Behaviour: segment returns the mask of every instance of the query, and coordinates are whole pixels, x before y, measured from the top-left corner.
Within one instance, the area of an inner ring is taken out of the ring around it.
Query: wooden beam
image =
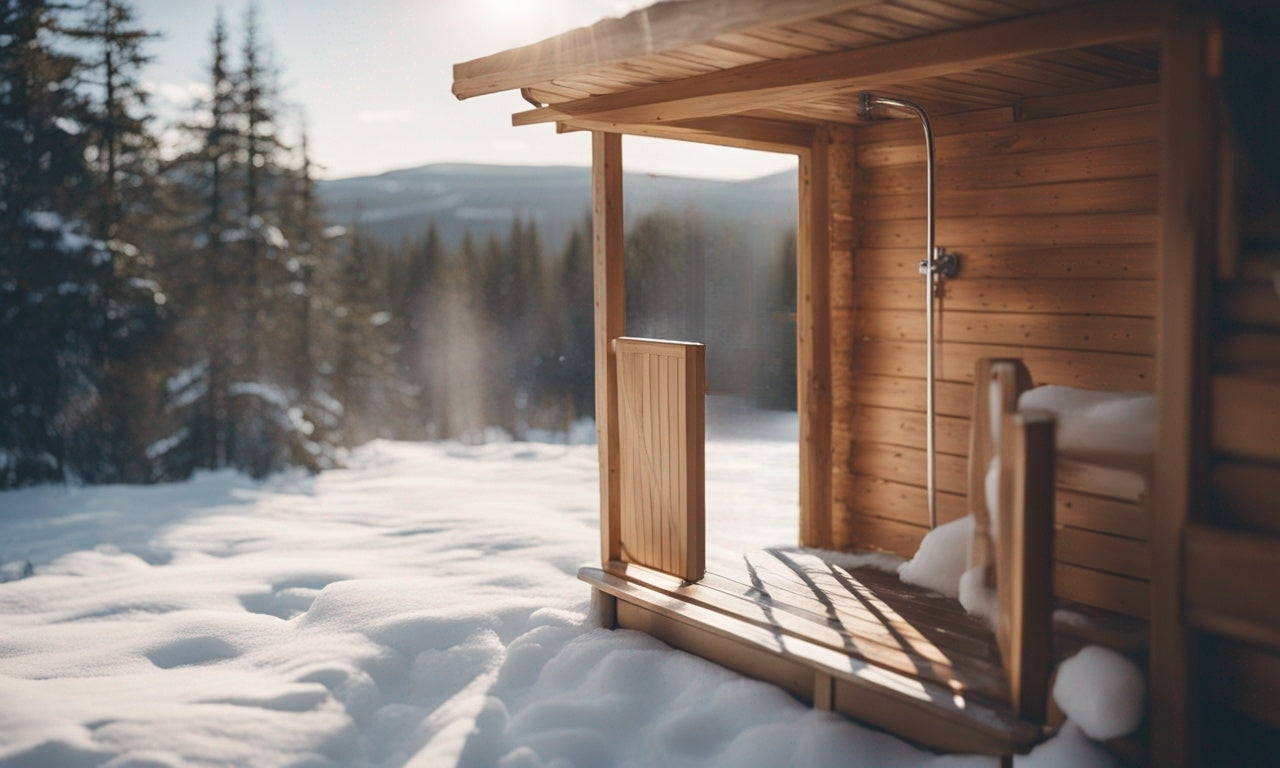
[[[1184,536],[1187,526],[1203,513],[1207,498],[1209,461],[1207,348],[1214,242],[1216,201],[1215,138],[1216,106],[1210,79],[1206,25],[1202,18],[1190,17],[1171,27],[1164,37],[1161,57],[1163,126],[1160,223],[1157,376],[1158,385],[1157,444],[1150,509],[1151,553],[1151,603],[1150,710],[1152,764],[1164,766],[1186,766],[1194,762],[1195,642],[1183,620]]]
[[[566,118],[557,123],[557,130],[563,132],[580,130],[603,131],[628,135],[635,135],[747,149],[798,154],[812,146],[815,128],[810,125],[757,118],[739,117],[710,118],[675,124],[645,125],[641,124],[627,124],[590,118]]]
[[[800,545],[833,549],[831,489],[831,421],[832,409],[828,273],[829,269],[830,155],[830,132],[820,128],[810,151],[800,155],[797,260],[797,394],[800,424],[799,447],[799,468]]]
[[[1170,13],[1164,4],[1127,0],[1120,2],[1100,2],[981,26],[795,59],[772,60],[615,93],[604,94],[558,103],[555,108],[563,113],[633,123],[681,121],[704,116],[729,114],[786,102],[830,95],[835,89],[854,90],[948,75],[1022,57],[1131,39],[1158,33]]]
[[[619,18],[603,20],[589,27],[579,28],[534,44],[512,49],[453,65],[453,92],[459,99],[523,87],[555,78],[570,78],[611,63],[713,40],[718,35],[796,22],[869,3],[874,0],[698,0],[694,2],[661,2]]]
[[[859,220],[855,213],[855,133],[850,127],[833,125],[827,131],[827,209],[825,225],[827,229],[827,254],[824,287],[826,293],[828,340],[826,353],[828,374],[830,451],[828,472],[848,465],[852,444],[851,440],[841,437],[836,425],[849,423],[854,415],[850,400],[840,396],[852,388],[853,368],[840,362],[853,357],[855,307],[849,300],[841,301],[842,287],[853,284],[854,249],[858,241]],[[829,486],[831,543],[835,549],[853,545],[851,534],[844,523],[846,511],[836,499],[834,475]]]
[[[611,341],[625,334],[625,309],[623,211],[623,173],[620,135],[597,132],[593,134],[592,184],[596,413],[599,461],[602,563],[617,560],[620,555],[620,507],[617,376],[615,359],[611,351]]]

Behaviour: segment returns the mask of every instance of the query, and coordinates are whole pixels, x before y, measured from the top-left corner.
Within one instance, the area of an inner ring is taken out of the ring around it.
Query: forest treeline
[[[590,219],[586,217],[562,245],[544,245],[534,219],[514,220],[507,234],[446,244],[431,226],[422,237],[392,244],[325,219],[305,130],[282,97],[271,52],[251,5],[234,29],[220,16],[212,23],[204,95],[174,123],[159,126],[140,75],[153,34],[142,27],[126,0],[88,0],[80,4],[0,0],[0,478],[0,488],[50,481],[145,482],[181,478],[201,468],[233,467],[260,476],[292,465],[318,470],[340,464],[343,449],[379,436],[410,439],[479,438],[492,426],[518,437],[540,430],[565,431],[594,409]],[[749,391],[768,406],[789,408],[794,397],[794,235],[764,247],[740,227],[704,220],[696,210],[658,210],[638,218],[627,236],[628,323],[631,333],[709,341],[712,386]]]

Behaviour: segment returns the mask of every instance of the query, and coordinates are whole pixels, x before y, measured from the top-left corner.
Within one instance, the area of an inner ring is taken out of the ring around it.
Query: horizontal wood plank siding
[[[1267,737],[1273,746],[1280,721],[1280,606],[1274,591],[1280,575],[1280,382],[1280,295],[1274,282],[1280,256],[1280,203],[1260,178],[1244,164],[1220,169],[1226,209],[1220,209],[1211,320],[1210,435],[1211,446],[1209,504],[1201,519],[1187,530],[1184,543],[1186,569],[1182,596],[1186,623],[1200,633],[1202,649],[1198,679],[1208,701],[1230,713],[1232,729],[1247,718],[1272,729]],[[1223,738],[1239,739],[1229,727]]]
[[[974,362],[981,357],[1021,357],[1037,385],[1056,384],[1107,390],[1153,390],[1155,386],[1157,221],[1160,120],[1148,94],[1131,94],[1113,110],[1060,115],[1046,102],[1043,118],[1018,120],[1000,109],[946,117],[937,140],[937,242],[960,257],[960,274],[945,283],[937,307],[937,467],[939,519],[944,522],[965,513],[969,419]],[[833,369],[853,371],[848,391],[835,391],[834,444],[850,446],[833,470],[833,496],[844,547],[883,549],[909,557],[927,532],[924,471],[925,422],[924,405],[925,342],[923,280],[916,272],[925,241],[923,148],[918,126],[895,120],[857,128],[853,274],[832,275],[832,302],[851,322],[833,325]],[[1068,466],[1060,473],[1055,504],[1055,591],[1060,597],[1137,616],[1147,615],[1149,559],[1142,484],[1092,488],[1090,472]],[[1269,310],[1253,297],[1248,316],[1269,317]]]

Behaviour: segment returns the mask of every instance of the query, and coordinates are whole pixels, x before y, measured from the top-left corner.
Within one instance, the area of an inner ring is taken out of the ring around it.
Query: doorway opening
[[[628,336],[698,342],[706,345],[706,536],[708,565],[726,558],[740,562],[742,553],[797,543],[799,523],[798,421],[796,411],[796,249],[798,162],[791,155],[627,137],[624,153],[630,167],[645,166],[645,153],[689,152],[744,171],[745,178],[695,178],[681,175],[629,174],[626,179],[626,327]],[[692,160],[682,166],[696,173]]]

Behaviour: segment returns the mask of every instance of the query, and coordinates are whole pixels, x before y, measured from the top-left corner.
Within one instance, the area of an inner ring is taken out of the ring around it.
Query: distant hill
[[[435,164],[369,176],[323,181],[318,187],[331,223],[345,225],[359,221],[371,235],[390,242],[421,235],[434,219],[446,243],[457,243],[467,229],[481,239],[491,232],[506,233],[514,216],[535,220],[547,247],[559,251],[572,227],[583,221],[590,209],[590,169],[566,166],[496,166],[472,164]],[[662,206],[681,210],[697,207],[710,219],[756,227],[762,237],[770,237],[795,225],[797,177],[790,171],[745,181],[721,181],[628,172],[624,178],[624,197],[627,220]]]

